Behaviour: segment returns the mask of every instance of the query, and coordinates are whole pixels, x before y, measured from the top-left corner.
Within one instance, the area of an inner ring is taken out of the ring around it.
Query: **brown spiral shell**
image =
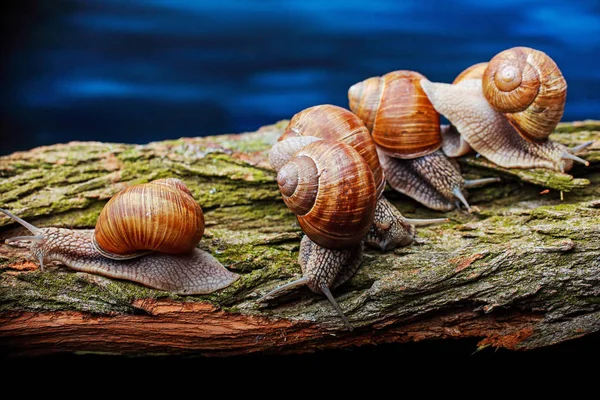
[[[488,65],[487,61],[486,62],[478,63],[471,66],[467,68],[463,71],[454,79],[453,84],[456,84],[464,80],[471,79],[482,79],[484,72]]]
[[[278,172],[277,181],[285,203],[294,212],[303,231],[312,241],[325,248],[338,249],[358,245],[368,232],[373,222],[377,198],[374,178],[370,168],[358,152],[350,145],[337,141],[319,140],[304,147],[286,164]]]
[[[284,133],[279,139],[279,141],[298,136],[312,136],[327,140],[340,141],[350,145],[360,154],[370,167],[376,183],[378,197],[383,191],[386,184],[383,171],[380,165],[375,144],[371,137],[370,133],[360,118],[350,111],[338,106],[326,104],[310,107],[294,115],[290,121]]]
[[[201,209],[184,183],[178,179],[168,178],[132,186],[123,190],[112,197],[102,210],[96,224],[93,240],[95,246],[99,252],[109,258],[120,259],[132,258],[144,252],[155,251],[171,254],[188,253],[196,247],[204,233],[204,217]]]
[[[398,158],[416,158],[436,151],[441,145],[440,121],[439,116],[421,87],[419,81],[425,77],[417,72],[400,70],[389,73],[381,77],[374,77],[367,79],[352,86],[348,93],[350,109],[364,121],[378,147],[390,156]]]
[[[544,141],[560,121],[563,115],[566,98],[567,86],[566,81],[555,62],[543,52],[525,47],[516,47],[504,51],[493,57],[484,73],[482,80],[484,95],[492,107],[505,114],[511,123],[524,138],[533,141]]]

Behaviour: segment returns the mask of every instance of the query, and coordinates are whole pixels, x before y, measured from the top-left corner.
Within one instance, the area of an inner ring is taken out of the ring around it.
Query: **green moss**
[[[0,257],[0,311],[19,310],[79,310],[94,313],[134,313],[133,299],[164,298],[180,301],[206,301],[232,311],[310,320],[337,326],[339,320],[325,298],[307,290],[299,290],[263,309],[255,301],[267,291],[301,274],[297,259],[301,232],[294,217],[281,200],[273,172],[242,161],[235,152],[253,153],[266,151],[288,122],[282,122],[279,126],[240,137],[230,135],[159,142],[143,146],[101,144],[76,144],[41,151],[28,159],[0,158],[0,175],[11,177],[0,180],[1,206],[15,210],[40,226],[93,227],[98,214],[109,197],[127,185],[172,176],[182,178],[206,212],[207,232],[199,247],[209,251],[226,266],[240,274],[240,279],[224,290],[204,296],[177,296],[133,283],[92,277],[72,272],[65,267],[51,267],[48,272],[17,272],[7,266],[21,258]],[[399,321],[446,308],[465,307],[478,313],[507,305],[523,306],[525,299],[545,297],[551,306],[565,300],[549,294],[568,284],[572,271],[577,272],[582,289],[594,283],[592,268],[597,267],[598,211],[593,202],[600,198],[600,173],[592,167],[573,169],[573,175],[588,178],[592,183],[545,171],[508,171],[481,164],[481,159],[467,158],[461,163],[468,178],[501,175],[503,183],[470,191],[470,201],[481,209],[471,214],[459,210],[448,213],[434,212],[401,195],[386,192],[386,196],[406,215],[412,217],[450,217],[450,223],[418,228],[418,235],[426,242],[383,254],[373,250],[366,250],[362,267],[350,281],[334,292],[342,306],[355,323],[366,326],[385,316]],[[576,143],[589,134],[584,128],[568,133],[555,133],[559,139]],[[542,196],[540,187],[523,182],[534,182],[538,185],[573,190],[561,204],[557,190]],[[566,240],[573,241],[574,250],[560,250]],[[596,160],[598,150],[590,150],[586,158]],[[578,295],[568,294],[568,301],[578,302]]]
[[[590,120],[584,120],[586,121],[569,122],[565,122],[559,123],[555,130],[556,133],[569,133],[585,131],[600,131],[600,121]]]

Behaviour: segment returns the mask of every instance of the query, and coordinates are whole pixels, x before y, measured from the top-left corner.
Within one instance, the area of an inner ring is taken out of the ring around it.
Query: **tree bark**
[[[401,195],[386,190],[386,196],[406,217],[449,217],[450,223],[417,229],[424,243],[381,253],[368,249],[358,273],[333,293],[355,328],[349,333],[325,297],[300,288],[266,304],[256,301],[268,291],[301,275],[297,259],[301,231],[282,201],[265,154],[286,125],[284,121],[252,133],[174,140],[140,145],[82,142],[53,145],[0,157],[0,205],[39,227],[54,226],[91,230],[102,207],[113,194],[129,185],[164,177],[182,178],[205,211],[207,230],[200,246],[242,277],[228,288],[208,296],[179,296],[129,283],[75,272],[60,264],[50,265],[44,273],[30,260],[28,249],[0,244],[0,353],[11,356],[40,355],[52,353],[95,352],[132,355],[237,355],[257,352],[295,353],[368,344],[471,337],[480,338],[479,345],[525,350],[551,345],[597,331],[600,327],[600,122],[590,121],[561,124],[550,138],[570,146],[594,139],[594,144],[581,154],[592,165],[575,167],[569,175],[540,170],[528,171],[501,169],[473,155],[459,159],[465,177],[501,176],[503,183],[470,191],[470,203],[477,207],[471,215],[460,209],[446,214],[432,211]],[[23,229],[0,216],[0,240],[25,233]]]

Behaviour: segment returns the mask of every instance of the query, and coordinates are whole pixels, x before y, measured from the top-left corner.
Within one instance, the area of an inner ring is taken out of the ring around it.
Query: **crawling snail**
[[[419,82],[425,77],[415,71],[393,71],[381,77],[373,77],[353,85],[348,92],[350,109],[363,120],[370,131],[379,153],[380,160],[388,182],[392,188],[409,196],[430,208],[445,211],[455,209],[458,201],[470,210],[465,189],[496,181],[496,178],[472,181],[464,180],[456,163],[446,157],[439,149],[442,142],[439,115],[423,91]]]
[[[168,178],[129,187],[114,195],[101,211],[93,234],[62,228],[37,228],[7,211],[0,209],[5,214],[28,229],[34,236],[23,236],[7,239],[6,243],[29,241],[32,255],[39,260],[41,271],[46,262],[59,261],[75,270],[113,278],[129,280],[154,288],[168,291],[178,294],[201,294],[210,293],[228,286],[237,279],[238,275],[227,270],[212,256],[196,247],[204,233],[204,218],[201,209],[184,183],[178,179]]]
[[[378,248],[383,251],[389,250],[399,246],[406,246],[418,240],[415,236],[415,226],[446,222],[448,219],[407,219],[383,196],[386,180],[379,161],[375,144],[362,120],[350,111],[338,106],[325,104],[311,107],[301,111],[293,116],[283,134],[269,155],[271,164],[277,171],[299,150],[306,144],[319,139],[338,141],[351,145],[368,164],[375,179],[377,200],[374,221],[365,238],[365,244]]]
[[[353,328],[331,293],[332,289],[342,284],[354,275],[362,260],[363,241],[373,223],[377,199],[377,186],[371,169],[359,153],[351,146],[340,141],[322,140],[315,138],[302,137],[290,139],[293,141],[306,141],[305,145],[282,165],[278,167],[277,182],[284,201],[290,210],[295,213],[299,224],[305,234],[300,244],[299,259],[303,274],[302,278],[282,286],[265,295],[262,299],[268,299],[291,287],[307,285],[313,292],[323,294],[327,297],[349,329]],[[270,160],[279,160],[282,156],[276,154],[284,149],[280,146],[274,146],[271,151]]]
[[[444,145],[444,151],[451,156],[459,156],[472,149],[496,164],[506,168],[544,168],[564,172],[571,170],[574,161],[587,165],[589,163],[573,154],[588,146],[591,142],[570,149],[547,138],[562,118],[566,99],[567,84],[556,63],[544,52],[524,47],[515,47],[499,53],[488,63],[481,63],[471,67],[461,73],[453,84],[434,83],[422,78],[421,85],[436,110],[446,117],[453,126],[448,133],[449,142]]]

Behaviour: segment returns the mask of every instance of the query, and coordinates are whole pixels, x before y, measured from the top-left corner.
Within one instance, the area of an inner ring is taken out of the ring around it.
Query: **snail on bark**
[[[348,328],[352,329],[351,325],[331,293],[331,289],[336,288],[355,274],[362,260],[363,242],[373,222],[378,194],[373,174],[369,166],[363,158],[352,146],[339,141],[323,140],[313,137],[300,137],[286,140],[278,143],[305,142],[303,146],[289,158],[285,146],[274,146],[271,151],[270,160],[288,160],[281,165],[275,161],[277,171],[277,182],[284,201],[290,210],[296,214],[297,220],[305,234],[300,244],[299,261],[302,269],[303,277],[280,287],[263,296],[262,300],[269,299],[289,288],[306,285],[315,293],[325,294]]]
[[[571,170],[574,161],[588,165],[588,163],[574,154],[588,146],[591,142],[570,149],[547,138],[562,118],[566,99],[567,83],[555,62],[544,52],[525,47],[515,47],[499,53],[488,63],[480,63],[462,72],[453,84],[434,83],[422,78],[421,85],[436,110],[446,117],[453,126],[449,132],[449,141],[444,147],[445,152],[452,156],[459,156],[469,151],[469,147],[496,164],[506,168],[544,168],[564,172]],[[461,138],[457,137],[456,132],[460,133]],[[465,146],[465,140],[470,146]]]
[[[417,240],[415,236],[415,226],[446,222],[448,219],[410,219],[403,217],[399,211],[382,195],[386,183],[384,173],[380,164],[375,144],[368,130],[360,118],[348,110],[334,105],[325,104],[311,107],[301,111],[293,116],[284,132],[270,154],[270,163],[277,171],[299,150],[307,143],[320,139],[339,141],[351,145],[368,164],[374,176],[377,193],[377,202],[374,221],[365,238],[365,244],[375,247],[383,251],[389,250],[399,246],[406,246]]]
[[[237,279],[238,275],[227,270],[210,254],[195,247],[204,234],[204,217],[201,209],[184,183],[178,179],[168,178],[128,187],[112,197],[102,210],[93,233],[61,228],[38,228],[5,210],[0,211],[29,230],[33,236],[14,237],[6,240],[8,244],[29,240],[31,253],[40,262],[40,269],[44,272],[44,263],[58,261],[75,270],[108,277],[133,281],[152,288],[164,290],[178,294],[207,294],[226,287]]]
[[[469,210],[466,189],[498,180],[496,178],[472,181],[464,180],[456,163],[446,157],[439,149],[442,142],[439,115],[423,91],[419,82],[425,77],[417,72],[400,70],[391,72],[383,76],[369,78],[352,86],[348,92],[350,109],[364,121],[376,144],[382,166],[387,180],[392,188],[411,197],[432,209],[447,211],[455,208],[461,203]]]

